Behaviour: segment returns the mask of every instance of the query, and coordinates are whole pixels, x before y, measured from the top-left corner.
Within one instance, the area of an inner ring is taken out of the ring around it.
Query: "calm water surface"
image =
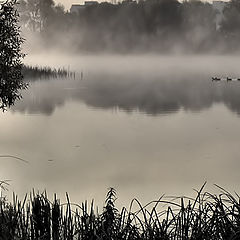
[[[157,198],[163,194],[180,195],[193,195],[193,188],[198,188],[207,180],[209,189],[214,189],[212,184],[216,183],[230,190],[240,192],[240,117],[240,82],[224,83],[211,82],[212,75],[240,77],[239,58],[226,56],[220,57],[191,56],[183,57],[137,56],[87,56],[75,57],[50,55],[28,56],[26,62],[36,65],[64,66],[83,73],[83,80],[78,76],[74,79],[44,79],[32,81],[28,90],[23,93],[23,98],[10,110],[1,114],[0,155],[12,155],[28,160],[29,165],[11,158],[1,158],[0,179],[11,179],[10,191],[15,190],[20,196],[34,188],[42,190],[47,189],[49,193],[57,192],[63,198],[66,191],[70,194],[72,201],[78,202],[89,199],[95,198],[97,202],[102,203],[108,187],[113,186],[118,190],[120,204],[128,204],[133,197],[137,197],[144,203]]]

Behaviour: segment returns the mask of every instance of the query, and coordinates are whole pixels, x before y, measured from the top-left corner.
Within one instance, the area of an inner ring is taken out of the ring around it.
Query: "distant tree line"
[[[222,51],[220,52],[238,51],[240,47],[240,0],[232,0],[226,4],[223,12],[224,16],[220,29],[216,29],[216,18],[217,12],[210,3],[193,0],[180,2],[176,0],[154,0],[126,1],[116,4],[105,2],[96,5],[88,6],[80,10],[78,14],[65,11],[63,6],[55,4],[53,0],[19,0],[18,8],[20,13],[22,26],[25,31],[35,32],[46,46],[54,47],[58,46],[62,48],[77,50],[103,51],[104,50],[125,52],[146,50],[164,52],[178,51],[197,52]]]

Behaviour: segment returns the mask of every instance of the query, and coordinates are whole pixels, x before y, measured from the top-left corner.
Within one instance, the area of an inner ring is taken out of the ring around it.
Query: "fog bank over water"
[[[236,77],[240,76],[240,72],[237,66],[238,57],[224,56],[220,57],[206,56],[109,56],[104,55],[95,57],[94,56],[70,57],[56,57],[56,62],[52,63],[49,60],[49,64],[53,66],[58,64],[63,65],[62,59],[66,59],[66,65],[70,64],[77,74],[75,79],[64,80],[58,79],[32,83],[29,91],[26,92],[22,101],[17,103],[13,110],[22,112],[35,113],[40,112],[46,114],[50,114],[54,111],[56,107],[61,107],[66,102],[70,100],[76,100],[82,102],[91,107],[106,109],[117,109],[129,112],[134,111],[139,111],[147,114],[154,115],[165,114],[177,112],[181,109],[188,111],[200,111],[209,108],[214,104],[221,103],[233,112],[240,113],[240,102],[238,97],[240,88],[239,82],[212,82],[210,77],[214,76],[227,77]],[[42,60],[41,56],[38,60],[41,65]],[[81,71],[84,74],[81,80]]]

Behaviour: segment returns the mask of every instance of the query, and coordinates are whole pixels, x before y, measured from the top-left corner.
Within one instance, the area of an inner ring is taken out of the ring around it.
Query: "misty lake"
[[[240,192],[239,180],[240,160],[240,82],[211,82],[211,76],[223,76],[240,77],[239,57],[223,56],[109,56],[59,56],[55,55],[27,56],[25,60],[27,64],[56,67],[69,67],[78,73],[75,79],[43,79],[31,81],[29,89],[23,92],[23,99],[17,102],[13,108],[1,114],[0,155],[12,155],[27,160],[28,164],[12,158],[0,158],[1,164],[0,174],[2,178],[11,180],[9,190],[13,190],[21,196],[33,188],[41,190],[47,189],[50,195],[55,192],[64,199],[65,191],[69,193],[72,201],[77,202],[93,198],[102,203],[108,187],[116,187],[121,204],[128,204],[132,198],[137,197],[144,203],[159,198],[162,194],[173,195],[188,195],[194,193],[193,188],[198,188],[206,181],[210,190],[215,182],[231,191]],[[79,76],[83,71],[83,79]]]

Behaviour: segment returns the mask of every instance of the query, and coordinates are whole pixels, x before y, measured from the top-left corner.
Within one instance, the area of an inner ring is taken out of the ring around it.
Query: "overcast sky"
[[[71,5],[74,4],[80,4],[84,3],[85,0],[53,0],[57,3],[60,3],[64,5],[66,10],[70,9]],[[103,1],[107,1],[111,2],[111,0],[98,0],[99,2]],[[212,2],[212,0],[205,0],[208,1]],[[228,0],[224,0],[226,1]]]

